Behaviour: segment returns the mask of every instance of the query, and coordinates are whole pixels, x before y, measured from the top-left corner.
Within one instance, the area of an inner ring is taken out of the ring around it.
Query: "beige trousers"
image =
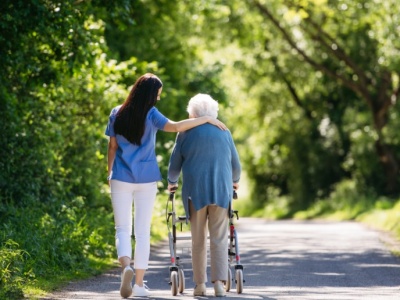
[[[194,208],[191,201],[189,201],[190,213],[190,218],[192,241],[192,258],[193,280],[196,284],[205,283],[207,282],[207,240],[208,232],[209,230],[210,248],[210,256],[211,278],[212,283],[218,280],[225,282],[227,281],[228,273],[228,228],[229,222],[227,210],[215,205],[209,205],[197,211]]]

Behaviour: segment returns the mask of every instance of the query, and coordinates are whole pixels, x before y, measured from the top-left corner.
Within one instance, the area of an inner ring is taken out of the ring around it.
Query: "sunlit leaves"
[[[292,9],[290,9],[285,12],[284,17],[285,21],[293,24],[297,24],[301,22],[302,20],[303,19],[308,17],[309,16],[307,12],[303,9],[296,10]]]

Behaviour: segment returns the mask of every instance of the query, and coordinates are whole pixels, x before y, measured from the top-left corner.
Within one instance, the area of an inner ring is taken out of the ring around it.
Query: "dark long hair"
[[[127,140],[136,145],[141,145],[141,139],[145,130],[145,120],[148,112],[157,102],[157,97],[159,89],[162,87],[162,82],[155,74],[147,73],[138,78],[131,90],[129,95],[119,110],[116,117],[114,128],[115,133],[124,136]]]

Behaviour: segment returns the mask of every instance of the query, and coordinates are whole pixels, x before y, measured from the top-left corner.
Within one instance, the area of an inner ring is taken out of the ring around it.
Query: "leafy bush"
[[[1,238],[0,257],[2,266],[1,271],[1,283],[7,293],[22,293],[23,284],[32,284],[37,277],[43,280],[48,280],[66,273],[93,272],[90,265],[90,257],[95,257],[106,259],[114,256],[114,232],[112,214],[109,207],[87,209],[82,200],[78,198],[68,204],[62,204],[58,206],[58,211],[54,209],[50,211],[43,205],[32,207],[13,209],[14,213],[8,215],[7,221],[0,226],[2,234]]]
[[[25,262],[29,257],[28,253],[20,249],[19,244],[10,239],[4,240],[4,236],[2,236],[0,242],[0,299],[19,299],[23,298],[23,290],[22,292],[23,285],[29,277],[33,277],[32,271],[27,269]]]

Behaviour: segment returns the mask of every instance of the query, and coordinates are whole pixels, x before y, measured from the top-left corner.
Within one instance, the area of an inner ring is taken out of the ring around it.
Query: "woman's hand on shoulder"
[[[213,125],[218,127],[222,130],[226,130],[228,129],[226,125],[224,123],[217,119],[216,118],[208,117],[207,122]]]

